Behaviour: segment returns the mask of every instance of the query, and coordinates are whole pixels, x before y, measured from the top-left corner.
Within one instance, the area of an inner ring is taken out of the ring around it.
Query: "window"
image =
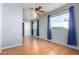
[[[51,19],[51,28],[64,28],[68,29],[69,17],[69,12],[68,12],[61,14],[57,16],[53,16],[55,17],[51,16],[50,21]]]

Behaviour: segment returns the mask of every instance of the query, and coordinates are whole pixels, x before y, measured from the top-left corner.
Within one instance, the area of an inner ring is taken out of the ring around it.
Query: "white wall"
[[[2,43],[1,45],[2,41],[1,43],[2,39],[2,4],[0,4],[0,49],[1,47]],[[1,48],[0,51],[1,53]]]
[[[77,39],[77,46],[79,49],[79,4],[76,4],[75,6],[74,4],[75,10],[74,14],[75,12],[75,21],[76,27]]]
[[[42,38],[47,38],[47,15],[41,15],[43,16],[39,17],[39,36]]]
[[[22,8],[21,8],[14,4],[3,4],[2,8],[3,6],[2,12],[3,10],[2,15],[2,48],[11,47],[9,46],[14,46],[22,44]]]
[[[62,44],[67,44],[68,31],[68,29],[64,28],[60,28],[62,27],[58,28],[52,28],[52,41],[58,42]]]
[[[30,21],[26,21],[24,24],[24,36],[30,36],[31,34],[31,22]]]

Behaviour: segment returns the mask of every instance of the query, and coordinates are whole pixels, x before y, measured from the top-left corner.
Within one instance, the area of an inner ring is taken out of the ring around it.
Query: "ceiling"
[[[23,10],[27,10],[31,8],[35,8],[39,6],[41,6],[46,10],[44,11],[48,12],[52,11],[58,8],[67,4],[68,3],[20,3],[17,5],[19,5],[23,8],[25,9]]]
[[[43,6],[42,7],[45,11],[45,13],[50,12],[54,10],[63,6],[67,4],[68,3],[18,3],[17,5],[21,6],[26,14],[23,15],[29,16],[28,15],[29,14],[31,13],[29,13],[27,14],[28,11],[31,9],[29,8],[35,8],[39,6]],[[28,17],[31,18],[31,17],[32,16]],[[27,11],[26,13],[25,11]]]

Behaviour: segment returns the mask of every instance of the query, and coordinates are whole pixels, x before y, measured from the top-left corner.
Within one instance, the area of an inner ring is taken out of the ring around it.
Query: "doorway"
[[[23,28],[23,36],[30,36],[31,34],[31,25],[30,21],[26,21],[25,23],[24,21]]]
[[[33,22],[33,32],[34,34],[32,35],[37,36],[39,36],[39,19],[35,20]]]
[[[22,35],[24,38],[24,23],[22,23]]]

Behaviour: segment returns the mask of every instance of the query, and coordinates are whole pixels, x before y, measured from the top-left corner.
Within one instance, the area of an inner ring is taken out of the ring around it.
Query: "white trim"
[[[16,45],[15,45],[7,47],[1,48],[1,50],[11,48],[19,46],[23,45],[22,44],[18,44]]]
[[[65,10],[63,10],[52,15],[50,16],[53,17],[54,17],[62,15],[69,12],[69,10],[67,9]]]
[[[79,50],[79,48],[77,47],[64,44],[54,41],[50,41],[52,42],[56,42],[54,43],[60,44],[67,47],[74,49]]]
[[[45,40],[56,43],[67,47],[74,49],[79,50],[79,48],[74,46],[67,45],[54,41],[43,38],[41,39]],[[35,37],[42,38],[38,36],[37,36]]]
[[[2,51],[2,49],[0,49],[0,54]]]

